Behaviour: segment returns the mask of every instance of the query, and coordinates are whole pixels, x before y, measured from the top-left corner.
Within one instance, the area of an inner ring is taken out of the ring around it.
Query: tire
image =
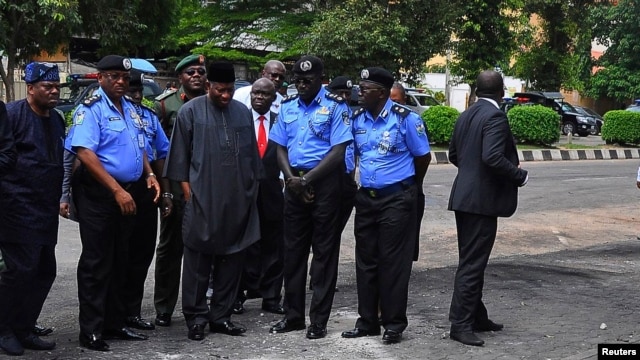
[[[566,121],[568,122],[564,122],[562,126],[562,133],[565,135],[571,134],[575,134],[575,127],[573,123]]]

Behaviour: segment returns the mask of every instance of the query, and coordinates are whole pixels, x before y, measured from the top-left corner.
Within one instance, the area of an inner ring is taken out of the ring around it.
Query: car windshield
[[[629,107],[625,110],[636,112],[640,112],[640,106],[633,105]]]
[[[61,83],[59,102],[61,104],[73,104],[77,98],[81,95],[83,91],[86,86],[84,85],[80,85],[76,83]]]
[[[584,115],[591,116],[591,114],[583,108],[581,107],[574,107],[577,113]],[[564,106],[563,105],[563,110],[568,111]]]
[[[570,104],[569,103],[561,102],[560,104],[564,112],[574,112],[582,113],[580,112]]]
[[[428,95],[422,95],[414,94],[415,97],[420,104],[420,105],[425,106],[435,106],[440,104],[432,97]]]

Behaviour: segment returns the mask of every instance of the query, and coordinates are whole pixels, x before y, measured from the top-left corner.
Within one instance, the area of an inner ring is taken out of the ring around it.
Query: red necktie
[[[261,158],[263,157],[266,150],[267,143],[267,139],[266,132],[264,124],[265,117],[261,114],[258,119],[260,122],[258,133],[258,137],[257,141],[259,153]]]

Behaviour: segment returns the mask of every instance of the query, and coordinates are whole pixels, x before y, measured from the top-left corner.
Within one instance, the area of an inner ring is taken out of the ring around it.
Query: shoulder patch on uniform
[[[330,99],[339,103],[343,103],[347,100],[346,99],[338,95],[331,93],[327,92],[325,95],[326,98]]]
[[[151,107],[146,104],[145,105],[144,99],[140,105],[143,108],[148,110],[152,113],[157,115],[154,108]]]
[[[395,104],[391,107],[391,111],[399,115],[403,118],[410,114],[411,112],[411,110],[410,109],[397,104]]]
[[[155,98],[156,101],[160,101],[167,98],[172,95],[175,94],[178,90],[176,89],[174,89],[163,93],[159,95]]]
[[[101,95],[100,94],[96,94],[88,98],[83,101],[83,104],[87,106],[91,106],[97,102],[101,99]]]
[[[359,108],[355,111],[353,112],[352,117],[353,118],[355,118],[363,113],[364,113],[365,109],[362,107]]]
[[[298,98],[299,95],[297,94],[293,95],[285,96],[281,102],[281,103],[285,103],[293,100]]]

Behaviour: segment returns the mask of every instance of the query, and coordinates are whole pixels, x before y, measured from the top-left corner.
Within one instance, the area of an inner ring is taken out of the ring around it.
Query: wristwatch
[[[300,183],[301,185],[306,187],[308,184],[307,180],[306,180],[305,176],[302,176],[300,179]]]

